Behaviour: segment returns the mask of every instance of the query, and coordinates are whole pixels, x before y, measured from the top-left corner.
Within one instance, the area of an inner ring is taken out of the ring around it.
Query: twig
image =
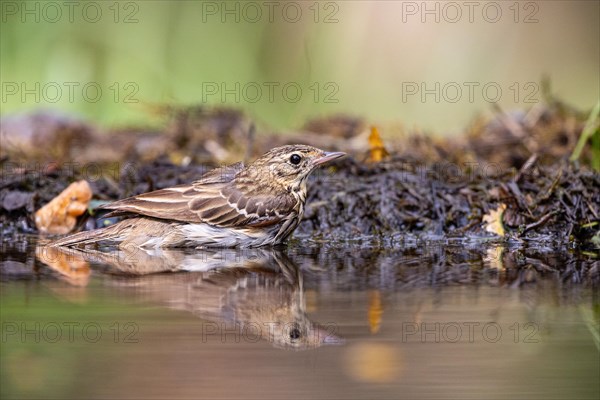
[[[513,181],[509,181],[506,186],[512,194],[520,209],[526,210],[529,215],[533,218],[533,214],[526,201],[525,197],[520,190],[517,184]]]
[[[596,219],[598,219],[598,215],[595,210],[594,210],[592,206],[588,201],[587,198],[585,201],[588,207],[588,208],[592,214],[593,214]]]
[[[563,168],[561,167],[551,185],[543,196],[538,200],[535,202],[538,204],[549,199],[552,194],[556,188],[563,173]]]
[[[256,128],[254,123],[251,123],[247,135],[247,142],[246,151],[244,157],[244,163],[248,163],[251,158],[254,146],[255,138]]]
[[[461,235],[465,232],[481,223],[481,221],[477,219],[475,219],[463,227],[461,227],[456,229],[448,233],[448,236],[456,236]]]
[[[534,127],[537,123],[544,113],[546,109],[545,106],[544,106],[540,104],[536,104],[528,111],[524,119],[525,123],[525,126],[530,129]]]
[[[493,105],[494,110],[498,113],[498,117],[500,121],[513,137],[521,141],[522,145],[532,154],[535,154],[538,147],[539,147],[529,135],[528,133],[519,122],[515,121],[515,119],[511,116],[502,110],[502,109],[496,102]]]
[[[555,210],[548,213],[542,217],[537,221],[532,223],[525,226],[521,233],[521,235],[531,230],[541,226],[544,224],[551,218],[560,212],[557,210]]]
[[[513,180],[517,183],[528,170],[537,162],[538,158],[538,154],[534,152],[523,165],[515,176]]]
[[[444,223],[442,219],[443,215],[438,199],[437,192],[434,181],[430,181],[430,188],[432,196],[433,207],[432,207],[434,211],[436,216],[437,227],[435,233],[439,235],[443,233]]]

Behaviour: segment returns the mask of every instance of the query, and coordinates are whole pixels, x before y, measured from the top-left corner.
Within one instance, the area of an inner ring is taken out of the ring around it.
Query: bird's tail
[[[117,233],[120,231],[119,226],[122,223],[118,223],[108,227],[90,231],[85,231],[73,234],[48,243],[48,246],[55,247],[85,246],[91,244],[95,244],[104,241],[116,242]]]

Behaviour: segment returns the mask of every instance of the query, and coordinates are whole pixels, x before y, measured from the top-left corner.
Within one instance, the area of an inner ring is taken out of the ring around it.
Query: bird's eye
[[[294,165],[298,165],[301,161],[301,156],[297,154],[292,154],[290,158],[290,162]]]
[[[290,335],[290,339],[295,340],[299,339],[301,335],[301,333],[299,329],[297,328],[293,328],[292,330],[291,328],[289,335]]]

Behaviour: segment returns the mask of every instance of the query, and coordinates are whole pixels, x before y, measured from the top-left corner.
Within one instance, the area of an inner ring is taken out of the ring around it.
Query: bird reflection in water
[[[321,326],[312,322],[306,314],[306,302],[304,296],[302,271],[283,251],[275,249],[230,249],[190,250],[162,249],[146,251],[137,247],[130,250],[121,248],[116,252],[39,246],[36,252],[37,258],[70,283],[78,282],[82,285],[87,285],[88,279],[81,279],[82,271],[94,274],[98,271],[113,284],[135,287],[136,293],[142,292],[146,298],[172,308],[191,312],[204,320],[203,333],[218,335],[225,330],[229,336],[234,326],[241,336],[247,334],[249,341],[266,340],[278,348],[294,350],[310,349],[330,344],[342,344],[344,340],[335,335],[335,324]]]

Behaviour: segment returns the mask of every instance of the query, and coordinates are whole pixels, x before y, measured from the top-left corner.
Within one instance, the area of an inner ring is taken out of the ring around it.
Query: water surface
[[[182,251],[56,252],[40,246],[33,237],[4,243],[2,258],[2,313],[1,392],[3,398],[258,398],[263,399],[300,398],[376,398],[471,399],[494,398],[595,399],[599,397],[598,262],[592,256],[521,247],[501,247],[476,243],[433,243],[413,242],[392,246],[358,243],[327,245],[305,240],[292,242],[285,250],[254,250]]]

